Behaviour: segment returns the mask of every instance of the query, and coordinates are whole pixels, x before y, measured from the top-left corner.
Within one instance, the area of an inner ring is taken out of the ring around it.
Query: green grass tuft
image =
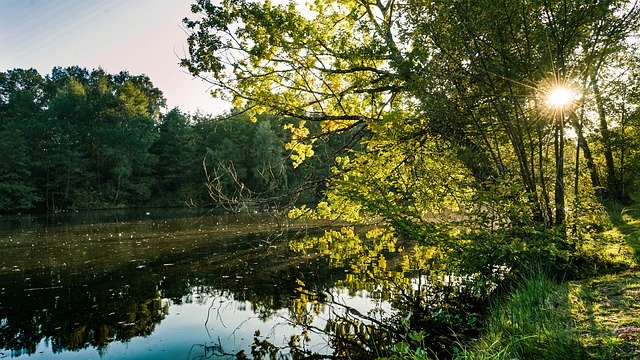
[[[507,298],[493,305],[483,336],[470,345],[460,350],[457,359],[473,360],[480,359],[594,359],[598,360],[621,359],[640,359],[640,234],[640,205],[628,206],[609,204],[608,209],[612,228],[592,235],[578,246],[578,263],[572,264],[580,280],[561,283],[556,283],[538,270],[515,286]]]
[[[491,310],[484,335],[479,338],[470,348],[462,349],[456,359],[474,360],[487,359],[504,360],[525,359],[584,359],[585,352],[572,330],[573,321],[570,314],[570,307],[568,299],[568,288],[566,284],[557,284],[540,271],[536,271],[516,285],[515,289],[503,300],[495,304]]]

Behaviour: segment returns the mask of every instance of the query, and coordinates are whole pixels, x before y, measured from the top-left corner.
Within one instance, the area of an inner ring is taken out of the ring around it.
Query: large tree
[[[51,134],[48,155],[43,159],[44,185],[47,190],[47,208],[90,207],[113,206],[123,204],[138,204],[149,201],[153,187],[156,157],[148,151],[158,135],[154,129],[165,101],[161,93],[145,75],[135,76],[123,71],[112,76],[101,69],[90,71],[76,67],[64,68],[54,68],[47,81],[53,89],[54,95],[48,107],[44,111]]]
[[[565,138],[570,126],[580,134],[580,147],[590,149],[582,130],[589,107],[598,108],[598,84],[612,80],[602,72],[616,52],[630,51],[628,39],[637,34],[639,4],[625,0],[573,1],[566,0],[446,1],[412,0],[363,1],[359,0],[316,1],[306,6],[292,2],[286,5],[240,0],[225,0],[219,6],[203,0],[193,5],[194,19],[184,19],[189,30],[189,57],[181,61],[193,74],[209,80],[218,96],[223,96],[252,115],[267,112],[300,119],[290,142],[297,162],[312,154],[312,140],[305,128],[309,122],[320,122],[327,133],[360,127],[367,136],[365,148],[341,163],[345,181],[333,185],[349,195],[334,204],[354,200],[371,215],[382,215],[402,227],[454,211],[475,208],[475,218],[514,225],[524,221],[564,227],[566,203]],[[559,87],[570,87],[570,104],[555,108],[546,97]],[[600,185],[591,153],[586,153],[595,187]],[[610,161],[606,126],[600,126],[608,165]],[[362,186],[354,185],[354,179],[362,178]]]

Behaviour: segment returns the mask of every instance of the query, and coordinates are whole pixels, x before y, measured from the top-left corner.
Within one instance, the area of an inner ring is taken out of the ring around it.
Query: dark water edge
[[[344,277],[344,269],[330,269],[326,258],[292,253],[287,245],[290,239],[319,231],[324,224],[288,224],[264,214],[218,215],[141,210],[132,212],[95,212],[70,214],[61,220],[52,221],[29,217],[1,218],[0,223],[0,346],[0,358],[18,357],[62,359],[80,358],[131,359],[196,358],[218,354],[232,354],[243,349],[248,351],[256,330],[278,346],[284,346],[291,335],[300,335],[304,329],[294,324],[303,322],[312,323],[321,329],[323,321],[335,314],[323,304],[311,299],[301,299],[296,282],[301,279],[308,286],[342,296],[344,302],[366,311],[373,307],[386,305],[370,301],[364,292],[350,294],[334,287],[335,282]],[[304,344],[319,352],[330,352],[327,341],[317,334]]]
[[[229,212],[221,208],[191,207],[175,207],[153,208],[141,207],[143,208],[119,208],[107,209],[75,210],[62,211],[50,213],[40,212],[33,212],[0,214],[0,229],[4,230],[11,229],[22,229],[71,225],[85,224],[115,223],[149,219],[158,220],[165,219],[184,218],[200,216],[215,216],[228,215]]]

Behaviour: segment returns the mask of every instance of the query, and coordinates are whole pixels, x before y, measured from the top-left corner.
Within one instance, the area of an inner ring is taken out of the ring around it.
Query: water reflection
[[[442,281],[454,277],[438,277],[437,253],[428,248],[403,244],[382,228],[346,229],[325,232],[320,224],[290,224],[283,227],[281,222],[266,216],[202,216],[174,218],[144,214],[144,218],[93,223],[61,223],[54,226],[0,229],[0,350],[0,357],[28,355],[41,358],[113,358],[148,359],[234,357],[243,350],[251,358],[251,351],[266,355],[273,351],[296,356],[317,353],[353,359],[368,359],[377,354],[393,354],[392,344],[405,344],[408,349],[428,348],[437,358],[450,358],[455,341],[475,333],[488,287],[482,286],[488,280],[471,276],[456,277],[465,283]]]
[[[50,227],[33,227],[18,231],[9,227],[2,230],[0,241],[0,347],[0,357],[29,355],[47,358],[91,357],[114,358],[126,353],[127,358],[163,358],[182,357],[200,347],[205,353],[218,346],[222,354],[233,354],[249,347],[256,329],[266,336],[278,337],[278,346],[286,345],[292,335],[301,334],[303,329],[295,327],[295,313],[322,314],[326,312],[321,306],[302,303],[296,293],[298,279],[319,289],[328,289],[344,274],[343,269],[329,269],[325,258],[290,253],[287,240],[305,228],[301,226],[285,229],[279,237],[272,237],[279,226],[268,218],[201,216],[181,219],[150,219],[97,224],[75,223]]]

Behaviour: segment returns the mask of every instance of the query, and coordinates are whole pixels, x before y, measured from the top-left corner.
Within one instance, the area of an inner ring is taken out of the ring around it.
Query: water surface
[[[317,227],[324,224],[289,224],[268,215],[215,215],[185,211],[140,210],[132,212],[98,212],[71,214],[55,217],[12,216],[0,218],[0,358],[91,359],[162,359],[231,358],[239,351],[249,352],[256,332],[278,347],[285,347],[293,335],[298,335],[302,346],[321,353],[330,353],[331,349],[322,334],[306,332],[309,325],[320,329],[340,312],[297,292],[299,281],[303,281],[307,287],[329,292],[339,300],[365,312],[375,307],[389,309],[385,303],[371,301],[365,292],[350,293],[334,287],[335,282],[345,276],[345,269],[329,269],[327,261],[323,257],[291,253],[287,244],[290,239],[319,231]]]

